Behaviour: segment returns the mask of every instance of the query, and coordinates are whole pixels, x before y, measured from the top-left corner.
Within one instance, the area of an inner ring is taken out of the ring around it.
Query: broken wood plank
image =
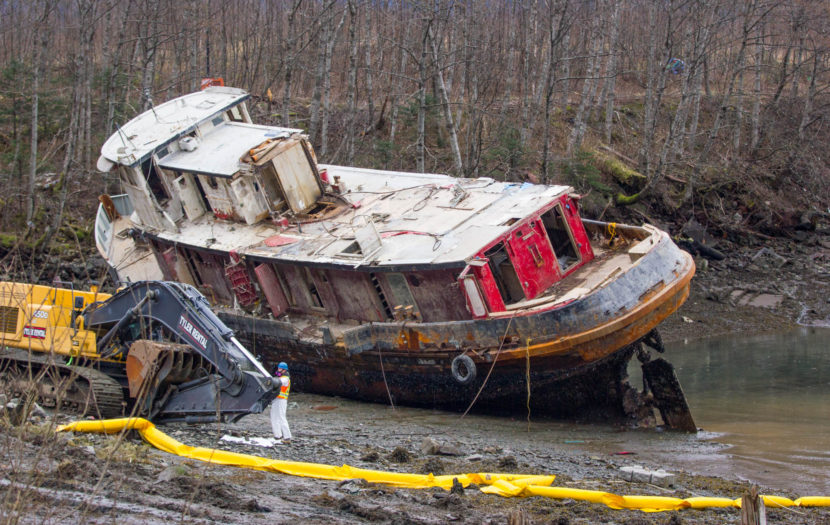
[[[749,493],[742,495],[741,506],[741,525],[767,525],[765,511],[765,507],[763,499],[758,494],[757,486],[753,485]]]
[[[686,399],[672,365],[661,357],[642,364],[643,376],[652,394],[658,409],[666,425],[674,429],[689,432],[696,432],[697,428],[689,409]]]

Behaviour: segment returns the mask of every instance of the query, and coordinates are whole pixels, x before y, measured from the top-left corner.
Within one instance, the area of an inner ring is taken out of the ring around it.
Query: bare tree
[[[615,106],[615,86],[617,74],[617,61],[619,41],[620,9],[620,2],[612,1],[612,13],[610,23],[609,52],[606,70],[607,79],[606,84],[605,109],[605,140],[606,144],[610,145],[612,140],[612,129]]]
[[[346,160],[347,164],[353,164],[355,152],[355,141],[357,114],[356,96],[357,84],[358,44],[356,35],[358,20],[358,10],[354,0],[348,0],[347,4],[349,11],[349,70],[347,91],[348,117],[348,125],[347,132],[344,137],[347,143],[347,149]]]
[[[333,23],[337,12],[335,8],[337,0],[331,0],[323,7],[328,16],[321,18],[319,37],[319,46],[318,59],[311,105],[311,118],[309,128],[309,135],[314,139],[320,134],[320,156],[326,156],[328,147],[328,140],[327,136],[329,116],[328,111],[330,100],[331,81],[330,77],[333,51],[336,44],[338,35],[343,24],[348,10],[348,4],[344,5],[339,21],[335,24]]]
[[[439,57],[438,46],[430,25],[427,30],[429,40],[436,71],[436,81],[439,97],[447,131],[449,135],[450,144],[453,156],[455,172],[458,175],[464,175],[464,169],[459,146],[457,130],[454,122],[442,71],[443,67]]]
[[[560,47],[570,30],[571,21],[569,10],[569,0],[550,3],[548,14],[549,35],[548,44],[548,60],[544,92],[545,96],[543,133],[542,142],[541,177],[543,183],[548,180],[549,172],[550,136],[550,125],[552,102],[556,84],[555,72],[559,64],[557,58]]]
[[[48,50],[48,37],[47,24],[54,6],[54,0],[44,0],[39,3],[40,13],[35,26],[40,29],[36,33],[39,37],[33,48],[32,103],[31,130],[30,161],[27,194],[26,218],[27,230],[27,236],[33,227],[33,220],[35,208],[35,185],[38,157],[39,97],[43,58]]]
[[[591,29],[589,33],[589,39],[592,43],[587,62],[580,101],[574,120],[574,124],[567,145],[566,155],[570,157],[580,148],[586,131],[587,119],[590,112],[590,105],[593,100],[597,85],[597,79],[600,61],[599,54],[604,40],[599,34],[601,18],[597,12],[592,18]]]
[[[77,0],[76,4],[79,23],[78,32],[78,41],[80,45],[73,58],[74,67],[72,97],[72,106],[64,156],[59,177],[60,196],[57,205],[57,210],[53,215],[52,223],[44,235],[41,246],[46,247],[50,245],[52,237],[57,233],[63,221],[63,214],[65,209],[70,181],[74,167],[75,156],[78,149],[81,136],[80,128],[86,112],[86,103],[90,103],[87,91],[89,84],[88,77],[92,76],[92,44],[97,24],[99,3],[94,0]]]

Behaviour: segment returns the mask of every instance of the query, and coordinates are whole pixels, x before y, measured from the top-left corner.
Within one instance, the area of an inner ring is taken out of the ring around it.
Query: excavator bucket
[[[130,397],[140,403],[144,403],[148,413],[153,413],[151,403],[163,397],[166,386],[178,384],[194,379],[200,374],[204,374],[206,366],[201,357],[191,352],[188,345],[171,343],[164,343],[147,340],[137,340],[131,346],[126,359],[126,371]]]

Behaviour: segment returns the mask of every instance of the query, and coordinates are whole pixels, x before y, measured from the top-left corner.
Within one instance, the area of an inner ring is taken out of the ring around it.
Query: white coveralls
[[[290,379],[288,375],[283,375],[274,379],[280,383],[280,392],[277,398],[273,401],[271,406],[270,417],[273,434],[276,439],[291,439],[291,432],[286,418],[287,400],[290,388]]]

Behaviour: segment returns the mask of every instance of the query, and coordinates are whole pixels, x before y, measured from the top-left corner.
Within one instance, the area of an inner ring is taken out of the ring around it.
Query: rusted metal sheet
[[[283,292],[282,287],[276,274],[271,266],[267,264],[260,264],[255,266],[254,270],[264,295],[275,318],[279,317],[287,311],[289,307],[289,303]]]
[[[178,280],[178,274],[176,270],[177,256],[176,248],[171,246],[162,252],[161,260],[164,262],[162,268],[165,278],[169,280]]]

